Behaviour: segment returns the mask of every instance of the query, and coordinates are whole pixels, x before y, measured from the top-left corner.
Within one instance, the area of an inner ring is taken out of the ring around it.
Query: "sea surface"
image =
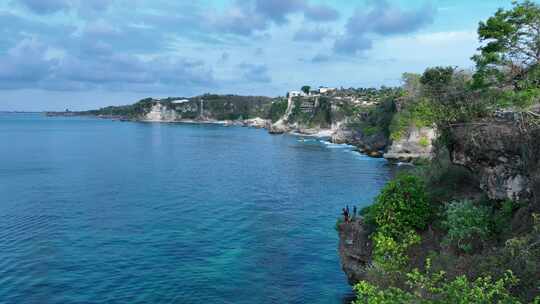
[[[262,130],[214,125],[169,124],[122,122],[88,118],[46,117],[40,114],[0,114],[0,303],[254,303],[343,303],[350,301],[352,293],[340,268],[337,246],[336,219],[345,205],[367,205],[390,177],[392,169],[384,160],[369,158],[353,151],[351,147],[287,135],[273,136]]]

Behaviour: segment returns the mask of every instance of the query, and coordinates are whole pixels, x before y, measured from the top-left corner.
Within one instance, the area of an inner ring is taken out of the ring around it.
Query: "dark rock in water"
[[[368,154],[368,156],[375,158],[383,158],[384,153],[380,151],[370,151]]]
[[[389,143],[388,138],[381,132],[374,134],[370,135],[366,135],[361,129],[357,129],[339,128],[334,134],[331,139],[332,143],[343,144],[348,144],[356,146],[358,151],[362,152],[371,157],[381,158],[384,153],[380,151],[385,151]]]
[[[357,218],[350,222],[338,224],[339,240],[339,252],[341,265],[343,270],[347,276],[349,284],[353,285],[365,278],[365,272],[367,268],[371,263],[372,243],[369,238],[370,232],[368,228],[365,224],[362,218]]]

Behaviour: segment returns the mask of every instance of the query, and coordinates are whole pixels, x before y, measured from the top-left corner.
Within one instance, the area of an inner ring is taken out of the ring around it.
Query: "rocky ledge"
[[[501,200],[507,199],[518,200],[530,199],[538,187],[540,171],[539,155],[540,151],[540,131],[527,132],[519,121],[507,120],[495,120],[485,122],[455,125],[451,131],[451,151],[452,161],[456,164],[464,166],[471,170],[478,178],[481,187],[486,193],[490,199]]]
[[[339,247],[338,247],[342,269],[347,276],[349,284],[353,285],[364,279],[366,269],[370,266],[371,262],[372,244],[369,238],[370,233],[364,224],[363,219],[360,217],[348,222],[338,223],[337,228],[339,235]]]

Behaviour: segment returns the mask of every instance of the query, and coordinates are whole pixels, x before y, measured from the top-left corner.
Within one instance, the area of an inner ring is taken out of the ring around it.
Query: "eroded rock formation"
[[[457,125],[451,129],[451,151],[452,161],[456,164],[464,166],[471,170],[479,178],[480,186],[486,193],[490,199],[502,200],[506,199],[521,200],[530,198],[532,193],[531,185],[532,181],[531,176],[536,174],[537,161],[534,156],[536,142],[540,139],[532,134],[526,134],[521,130],[518,122],[507,120],[503,121],[495,121]]]
[[[350,222],[338,224],[339,240],[339,252],[341,265],[343,270],[347,276],[349,284],[353,285],[364,278],[366,269],[371,263],[372,244],[369,238],[370,233],[364,224],[362,218],[357,218]]]
[[[434,148],[433,143],[438,136],[435,128],[430,128],[426,127],[420,128],[414,127],[410,127],[405,136],[403,136],[398,140],[393,141],[387,153],[383,154],[385,158],[391,161],[409,162],[415,159],[423,158],[431,160]]]

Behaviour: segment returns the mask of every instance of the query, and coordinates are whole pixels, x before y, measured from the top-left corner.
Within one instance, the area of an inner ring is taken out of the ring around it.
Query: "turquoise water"
[[[350,299],[351,291],[340,268],[337,250],[336,218],[344,204],[369,203],[390,176],[391,169],[384,160],[367,158],[346,147],[313,140],[302,141],[292,135],[273,136],[262,130],[212,125],[159,124],[120,122],[85,118],[47,118],[38,114],[0,114],[0,303],[343,303]]]

